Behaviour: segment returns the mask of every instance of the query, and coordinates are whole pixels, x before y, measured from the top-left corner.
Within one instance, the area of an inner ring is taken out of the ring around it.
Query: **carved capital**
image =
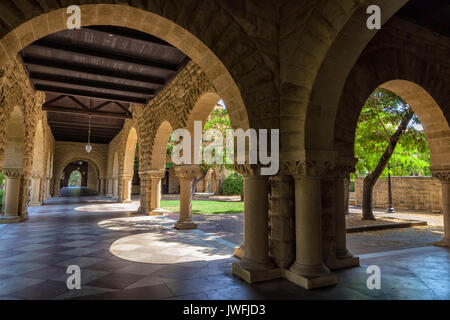
[[[163,169],[148,169],[150,170],[145,170],[139,171],[139,175],[141,179],[161,179],[163,178],[165,174],[165,170]]]
[[[176,166],[175,169],[176,176],[181,179],[194,179],[199,172],[199,167],[197,166]]]
[[[333,175],[336,165],[333,161],[290,161],[288,162],[284,162],[281,164],[282,172],[291,175],[295,178],[309,177],[313,177],[320,178]]]
[[[244,177],[253,176],[260,176],[261,174],[261,167],[263,167],[259,164],[235,164],[234,166],[234,170],[239,173],[243,175]]]
[[[127,174],[123,174],[118,178],[121,178],[123,180],[131,180],[133,177],[133,175]]]
[[[435,169],[431,168],[432,173],[433,177],[435,177],[439,179],[442,183],[450,183],[450,169]]]
[[[33,179],[40,179],[41,177],[42,176],[38,173],[31,173],[31,174],[30,178]]]
[[[22,168],[3,168],[3,170],[2,171],[5,176],[9,178],[19,178],[22,174]]]

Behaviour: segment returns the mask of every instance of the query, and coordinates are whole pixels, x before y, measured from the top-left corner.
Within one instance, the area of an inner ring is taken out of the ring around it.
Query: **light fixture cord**
[[[88,144],[90,144],[90,140],[91,128],[91,117],[89,114],[89,122],[88,137]]]

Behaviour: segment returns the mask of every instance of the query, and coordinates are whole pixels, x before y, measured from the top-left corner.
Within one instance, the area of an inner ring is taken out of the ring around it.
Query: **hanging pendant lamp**
[[[88,142],[86,146],[85,147],[87,153],[90,153],[92,149],[92,147],[90,143],[91,127],[91,115],[89,115],[89,121]]]

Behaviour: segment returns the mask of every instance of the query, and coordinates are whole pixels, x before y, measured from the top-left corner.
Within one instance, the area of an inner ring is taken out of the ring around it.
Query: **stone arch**
[[[121,4],[97,4],[93,1],[85,1],[94,3],[81,5],[82,26],[99,25],[110,25],[127,27],[151,34],[162,39],[180,49],[202,68],[214,84],[230,111],[230,120],[234,127],[245,129],[249,127],[248,113],[239,87],[247,88],[249,92],[263,82],[271,85],[267,92],[276,93],[276,86],[272,72],[264,65],[264,59],[255,44],[243,29],[219,3],[213,1],[199,2],[194,16],[192,10],[191,4],[174,1],[169,5],[161,7],[148,5],[137,1],[136,6]],[[7,64],[11,59],[15,58],[20,50],[35,41],[45,36],[65,29],[65,22],[67,18],[66,8],[52,10],[48,13],[33,11],[34,17],[26,21],[21,22],[1,39],[0,66]],[[242,56],[249,56],[251,61],[247,65],[258,72],[252,73],[252,77],[248,77],[248,73],[242,71]],[[228,30],[225,34],[222,29],[212,28],[211,21],[219,17]],[[253,105],[254,113],[259,115],[261,111],[261,101],[253,101],[249,100],[248,105]],[[229,48],[237,45],[240,49],[231,54]],[[204,33],[207,25],[210,32]],[[270,107],[267,112],[275,112]],[[144,6],[147,10],[136,8]],[[228,33],[228,37],[222,36]]]
[[[191,111],[187,120],[184,125],[184,127],[191,132],[192,136],[194,132],[194,121],[201,121],[203,127],[211,112],[220,100],[220,96],[214,92],[206,92],[200,96],[194,105]]]
[[[119,174],[119,167],[118,154],[116,150],[114,153],[112,169],[112,178],[118,178]]]
[[[130,176],[133,176],[134,168],[134,164],[136,148],[138,141],[138,135],[136,129],[132,126],[125,137],[125,142],[124,146],[123,155],[122,174]]]
[[[57,179],[61,179],[64,168],[70,163],[76,161],[84,161],[89,163],[93,165],[99,178],[105,177],[105,169],[102,163],[101,159],[97,159],[95,154],[89,153],[91,154],[84,153],[86,154],[69,154],[62,157],[58,159],[58,163],[54,167],[54,177]]]
[[[448,101],[449,91],[448,85],[437,85],[438,81],[443,81],[440,76],[438,64],[430,64],[425,57],[419,56],[401,48],[387,47],[374,50],[369,46],[360,58],[347,79],[338,108],[332,136],[334,147],[341,159],[353,158],[355,133],[359,115],[366,100],[373,91],[380,86],[393,92],[403,98],[413,109],[422,123],[429,143],[433,166],[450,165],[450,152],[444,147],[450,143],[449,114],[442,111],[449,110],[450,105]],[[416,70],[426,70],[420,73]],[[417,66],[411,69],[411,65]]]
[[[339,1],[317,1],[306,8],[304,13],[307,18],[304,23],[298,23],[298,32],[291,32],[286,39],[297,38],[298,47],[289,47],[281,53],[288,57],[285,62],[281,58],[281,77],[283,81],[281,91],[281,120],[280,129],[282,145],[282,153],[286,159],[294,160],[305,156],[304,150],[331,150],[333,146],[329,134],[331,133],[338,104],[345,81],[353,66],[364,48],[378,30],[369,30],[366,26],[367,15],[366,10],[368,5],[378,5],[382,11],[382,25],[409,0],[375,0],[371,1],[362,0],[345,2]],[[303,47],[308,43],[308,48]],[[285,37],[280,35],[281,40]],[[294,12],[289,14],[299,14]]]
[[[172,131],[172,127],[168,121],[163,121],[159,127],[156,134],[154,141],[153,152],[152,150],[151,167],[153,169],[165,169],[167,149],[168,142]]]
[[[4,152],[3,168],[23,168],[24,157],[25,151],[25,136],[24,123],[25,125],[24,114],[19,106],[15,106],[10,113],[8,120],[5,126],[6,130],[6,143]]]

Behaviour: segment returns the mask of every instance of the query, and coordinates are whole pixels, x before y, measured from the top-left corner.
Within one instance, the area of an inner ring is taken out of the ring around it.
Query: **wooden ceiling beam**
[[[56,126],[66,126],[70,125],[80,127],[88,127],[89,123],[79,122],[60,121],[52,120],[48,120],[48,124],[51,126],[55,125]],[[111,125],[101,124],[95,122],[91,122],[91,126],[99,128],[103,128],[113,130],[120,130],[124,127],[120,126],[115,126]]]
[[[58,131],[66,131],[70,132],[83,130],[84,133],[84,131],[88,132],[88,127],[74,126],[69,123],[64,124],[66,125],[53,125],[55,124],[50,125],[52,129],[53,128]],[[120,129],[110,129],[97,127],[93,125],[91,125],[91,131],[93,132],[109,134],[120,132]]]
[[[68,107],[58,106],[49,106],[44,104],[42,107],[42,110],[47,111],[62,113],[75,114],[84,114],[93,116],[104,117],[114,118],[125,119],[130,119],[133,117],[132,116],[128,114],[116,113],[100,111],[91,111],[82,109],[66,108]]]
[[[155,86],[160,87],[165,85],[165,79],[163,78],[146,76],[139,74],[127,73],[115,71],[113,72],[107,69],[94,67],[83,64],[57,61],[43,58],[38,58],[27,55],[22,57],[23,62],[25,65],[45,68],[57,69],[63,72],[67,71],[81,73],[87,75],[101,76],[121,80],[128,80],[145,84],[151,84]]]
[[[143,98],[134,97],[128,96],[117,95],[102,93],[86,90],[73,89],[41,84],[36,84],[35,89],[39,91],[43,91],[51,93],[60,94],[79,96],[83,97],[96,98],[110,101],[114,101],[128,103],[133,103],[146,104],[147,100]]]
[[[178,72],[178,65],[171,64],[163,62],[153,61],[137,58],[139,57],[124,56],[110,52],[102,50],[97,50],[84,47],[75,46],[68,43],[61,43],[44,38],[33,43],[28,47],[35,48],[44,48],[66,53],[71,54],[75,54],[85,56],[85,57],[109,60],[113,62],[127,64],[131,64],[135,65],[139,67],[149,67],[162,70],[168,72]]]
[[[153,96],[155,93],[155,89],[143,88],[113,83],[87,79],[81,79],[83,78],[65,76],[34,72],[30,72],[30,79],[38,81],[46,81],[53,82],[59,84],[79,85],[84,86],[101,89],[111,90],[129,93],[133,94],[137,94],[149,96]]]
[[[176,48],[170,44],[163,40],[148,34],[124,28],[112,28],[109,26],[106,27],[102,26],[88,26],[82,28],[85,29],[91,30],[106,37],[113,36],[135,41],[140,42],[146,44],[150,44],[168,48]]]

